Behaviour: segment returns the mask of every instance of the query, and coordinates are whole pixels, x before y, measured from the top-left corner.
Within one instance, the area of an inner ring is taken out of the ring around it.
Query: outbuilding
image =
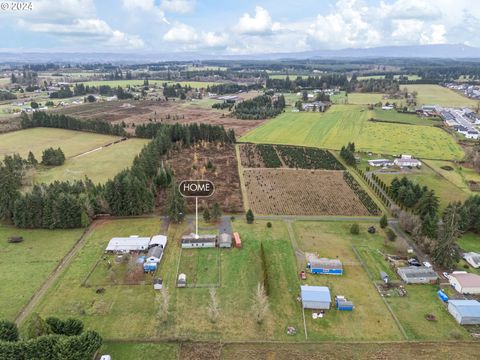
[[[134,235],[128,237],[115,237],[110,240],[105,250],[108,252],[124,253],[128,253],[138,251],[147,251],[150,241],[150,237],[141,237]]]
[[[154,272],[157,270],[157,263],[153,262],[145,262],[143,265],[144,271],[145,273]]]
[[[160,246],[156,246],[154,247],[149,249],[147,256],[146,261],[147,262],[159,263],[161,260],[163,256],[164,249]]]
[[[153,280],[153,286],[154,290],[161,290],[163,287],[163,280],[161,278],[157,278]]]
[[[237,248],[241,248],[242,246],[242,242],[240,236],[238,232],[234,232],[233,235],[236,249]]]
[[[307,269],[309,269],[312,274],[322,274],[339,275],[343,275],[343,266],[340,260],[336,259],[332,259],[322,258],[319,259],[315,258],[310,258],[307,264]]]
[[[480,266],[480,254],[473,252],[467,252],[469,253],[464,253],[463,257],[468,264],[475,268],[479,268]]]
[[[475,325],[480,324],[480,303],[476,300],[449,300],[448,305],[448,310],[458,323],[462,325]]]
[[[165,248],[167,243],[167,236],[163,235],[156,235],[152,237],[149,243],[149,248],[156,247],[154,246],[159,246],[163,248]]]
[[[387,274],[383,271],[381,271],[380,274],[381,279],[382,279],[385,284],[388,284],[390,280],[388,274]]]
[[[232,237],[231,235],[226,233],[222,233],[219,237],[219,247],[222,248],[231,248],[232,246]]]
[[[305,285],[301,287],[301,298],[303,309],[325,310],[329,309],[331,305],[331,297],[329,288],[325,286],[309,286]]]
[[[397,269],[398,274],[402,280],[409,284],[421,284],[434,283],[438,280],[438,276],[435,271],[431,268],[423,266],[410,266],[408,267],[402,267]]]
[[[212,248],[216,247],[217,243],[217,235],[209,234],[196,236],[192,233],[193,234],[182,236],[181,241],[181,248]]]
[[[178,276],[177,283],[177,287],[181,288],[186,286],[187,279],[185,274],[184,273],[180,273]]]
[[[480,276],[476,274],[460,271],[449,274],[449,280],[450,284],[454,287],[457,292],[464,294],[480,294]]]

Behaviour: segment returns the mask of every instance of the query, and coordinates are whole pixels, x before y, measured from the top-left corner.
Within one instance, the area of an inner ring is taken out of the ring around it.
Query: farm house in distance
[[[181,248],[213,248],[217,246],[217,235],[210,234],[204,235],[199,235],[198,238],[193,233],[191,234],[182,236],[181,241]]]

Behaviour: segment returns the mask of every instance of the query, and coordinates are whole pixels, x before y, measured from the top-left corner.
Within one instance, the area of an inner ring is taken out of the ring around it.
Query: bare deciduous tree
[[[263,284],[259,283],[258,282],[256,292],[254,298],[254,306],[253,306],[256,319],[257,323],[260,324],[262,323],[268,311],[268,298]]]
[[[211,322],[214,323],[218,320],[219,315],[220,311],[217,296],[216,288],[209,288],[210,300],[208,307],[208,314]]]

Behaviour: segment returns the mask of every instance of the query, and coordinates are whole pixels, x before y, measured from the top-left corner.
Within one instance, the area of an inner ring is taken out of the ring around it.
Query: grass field
[[[119,360],[128,360],[135,359],[152,360],[156,359],[167,360],[175,360],[179,359],[180,350],[178,345],[165,343],[104,343],[99,351],[103,354],[108,354],[112,356],[112,359]]]
[[[216,286],[220,284],[220,254],[218,248],[210,248],[208,249],[182,249],[178,273],[185,273],[187,277],[187,286]]]
[[[476,252],[480,253],[480,235],[474,233],[468,232],[470,233],[466,233],[459,239],[458,244],[463,251],[467,252]]]
[[[433,120],[430,118],[420,117],[414,114],[408,114],[400,113],[394,110],[390,110],[374,109],[372,112],[372,117],[377,120],[382,120],[388,122],[395,122],[412,125],[417,125],[432,126],[436,124],[441,125],[442,124],[441,120],[437,119],[438,120]]]
[[[401,88],[407,87],[410,92],[417,91],[417,104],[420,105],[426,104],[433,105],[435,104],[443,106],[460,107],[464,106],[469,107],[475,107],[479,102],[463,96],[447,88],[436,85],[401,85]]]
[[[384,237],[379,234],[372,235],[367,233],[366,228],[370,223],[361,223],[361,235],[355,237],[348,232],[351,224],[344,222],[298,222],[294,223],[294,228],[299,248],[303,251],[316,253],[321,257],[338,258],[344,263],[344,275],[340,276],[307,275],[306,284],[329,286],[332,298],[336,295],[344,295],[355,303],[355,308],[353,312],[344,312],[331,309],[323,319],[313,320],[308,310],[305,314],[309,336],[309,340],[401,340],[402,336],[387,308],[378,294],[352,249],[353,244],[365,244],[382,247]]]
[[[466,193],[474,195],[479,193],[477,192],[472,192],[468,184],[469,181],[472,181],[480,183],[480,174],[473,169],[462,166],[460,166],[453,162],[445,161],[440,161],[426,160],[425,163],[433,170],[447,179],[453,184],[465,191]],[[450,171],[441,168],[446,166],[450,166],[454,169]]]
[[[0,240],[2,244],[0,248],[0,268],[2,283],[0,294],[0,319],[14,320],[16,315],[41,285],[82,234],[82,230],[24,230],[0,224]],[[9,236],[23,236],[24,240],[22,243],[12,244],[6,242]]]
[[[371,151],[375,153],[392,154],[408,153],[421,158],[446,159],[461,159],[464,155],[462,149],[457,145],[452,137],[441,129],[429,126],[410,126],[401,124],[379,123],[369,122],[368,120],[372,115],[370,111],[361,106],[341,105],[335,105],[325,113],[313,113],[309,112],[293,113],[286,112],[251,131],[241,138],[240,141],[258,143],[271,143],[293,145],[310,146],[338,150],[350,141],[354,141],[358,150],[363,151]]]
[[[131,165],[135,157],[149,140],[141,139],[130,139],[93,152],[69,159],[61,166],[50,168],[40,168],[34,173],[33,178],[34,183],[49,183],[58,180],[82,180],[86,175],[95,183],[104,183],[109,179],[113,178],[117,173]]]
[[[401,174],[388,174],[380,173],[376,174],[387,184],[390,184],[392,180],[396,177],[400,178],[405,176],[414,182],[434,190],[440,202],[440,210],[443,210],[450,202],[459,201],[463,201],[467,199],[469,195],[469,193],[460,188],[441,175],[437,173],[427,166],[423,165],[421,170],[413,169]]]
[[[144,84],[144,80],[105,80],[101,81],[91,81],[83,82],[84,85],[93,86],[97,87],[103,85],[107,85],[112,87],[116,87],[121,86],[121,87],[134,86],[139,86]],[[149,80],[149,85],[156,85],[161,87],[164,83],[175,84],[179,83],[183,86],[190,86],[193,88],[205,88],[212,85],[218,84],[219,83],[211,82],[187,81],[181,81],[175,82],[177,81],[157,80]]]
[[[373,104],[384,101],[383,100],[383,98],[384,94],[378,93],[362,93],[354,92],[348,94],[348,104],[358,105],[369,104]]]
[[[35,128],[7,133],[0,135],[0,158],[7,154],[19,153],[22,157],[26,157],[29,151],[33,152],[37,160],[41,161],[42,151],[50,147],[60,147],[67,158],[92,150],[101,146],[112,142],[118,139],[118,137],[98,134],[51,128]]]

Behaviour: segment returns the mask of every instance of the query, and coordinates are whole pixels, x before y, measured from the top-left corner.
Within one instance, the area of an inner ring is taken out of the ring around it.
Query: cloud
[[[172,42],[183,45],[183,50],[189,50],[205,48],[210,48],[223,49],[227,46],[229,38],[228,34],[223,33],[223,34],[215,32],[198,32],[191,26],[181,23],[177,23],[169,29],[163,36],[163,41]]]
[[[162,0],[161,3],[160,7],[164,10],[169,12],[182,13],[186,13],[190,12],[195,8],[196,2],[195,0]]]
[[[155,0],[122,0],[122,4],[125,9],[130,12],[130,16],[134,16],[138,13],[141,13],[143,18],[146,15],[153,16],[155,20],[162,22],[169,23],[165,16],[163,9],[156,5]]]
[[[278,29],[279,24],[274,24],[267,10],[260,6],[255,6],[255,15],[253,16],[247,13],[243,14],[234,28],[234,31],[239,34],[254,35],[261,35],[270,34],[274,30]]]
[[[398,44],[410,43],[423,45],[430,44],[442,44],[447,42],[445,37],[446,31],[444,25],[440,24],[427,24],[423,21],[414,19],[406,19],[402,20],[393,20],[394,29],[391,35],[392,39]]]

